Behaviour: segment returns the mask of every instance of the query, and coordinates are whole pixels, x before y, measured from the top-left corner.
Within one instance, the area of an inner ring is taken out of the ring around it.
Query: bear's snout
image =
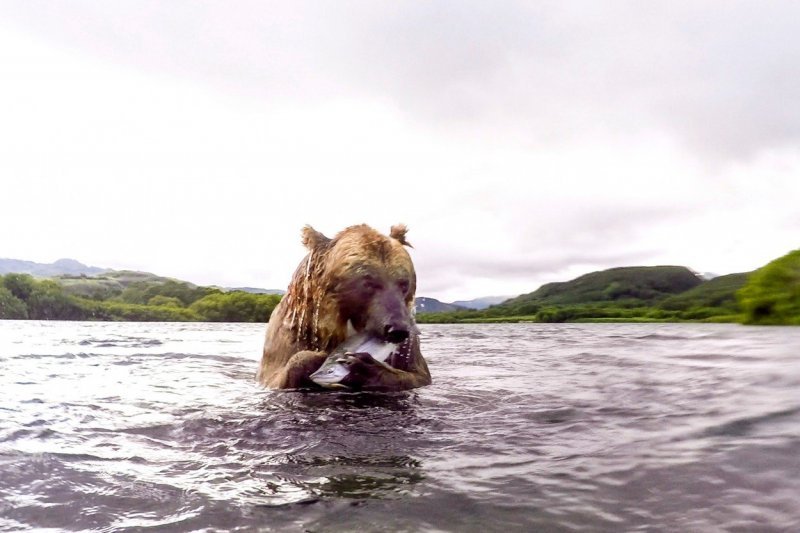
[[[375,332],[383,337],[386,342],[395,343],[400,343],[404,341],[409,337],[412,326],[412,320],[407,306],[403,294],[396,290],[386,290],[376,298],[378,304],[377,308],[373,308],[375,312],[374,316],[378,319],[376,325]]]

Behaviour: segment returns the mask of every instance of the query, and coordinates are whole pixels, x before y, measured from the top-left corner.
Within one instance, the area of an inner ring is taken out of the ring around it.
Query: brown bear
[[[365,390],[404,390],[431,384],[431,376],[419,347],[419,340],[413,317],[416,277],[413,264],[405,246],[410,246],[406,239],[407,228],[403,225],[393,226],[388,237],[365,225],[355,225],[347,228],[331,239],[307,225],[302,232],[302,241],[309,251],[296,270],[285,295],[270,317],[261,363],[256,379],[263,385],[273,388],[320,388],[308,378],[323,364],[328,355],[352,333],[366,333],[390,342],[410,342],[410,355],[394,367],[384,365],[363,353],[351,358],[350,388]]]

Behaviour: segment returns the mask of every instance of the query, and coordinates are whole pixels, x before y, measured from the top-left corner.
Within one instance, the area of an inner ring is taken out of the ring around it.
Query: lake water
[[[800,328],[759,328],[730,325],[591,324],[422,325],[422,346],[435,381],[432,386],[408,393],[372,394],[275,392],[261,389],[253,381],[265,329],[263,325],[0,321],[0,531],[44,529],[112,531],[149,528],[159,531],[214,530],[335,531],[619,531],[642,530],[701,531],[800,531]]]

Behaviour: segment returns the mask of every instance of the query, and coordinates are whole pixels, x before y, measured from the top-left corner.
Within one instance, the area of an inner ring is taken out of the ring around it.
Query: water
[[[264,331],[264,325],[34,322],[0,321],[0,530],[136,530],[413,531],[569,531],[573,530],[788,531],[800,529],[800,328],[754,328],[730,325],[552,325],[543,324],[422,326],[422,346],[436,383],[411,393],[381,394],[265,392],[253,382]]]

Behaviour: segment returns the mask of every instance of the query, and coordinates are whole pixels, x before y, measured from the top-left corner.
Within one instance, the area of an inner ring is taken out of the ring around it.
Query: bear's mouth
[[[409,336],[409,331],[405,329],[392,327],[393,326],[385,326],[383,334],[383,338],[386,342],[395,344],[399,344],[405,341]]]

